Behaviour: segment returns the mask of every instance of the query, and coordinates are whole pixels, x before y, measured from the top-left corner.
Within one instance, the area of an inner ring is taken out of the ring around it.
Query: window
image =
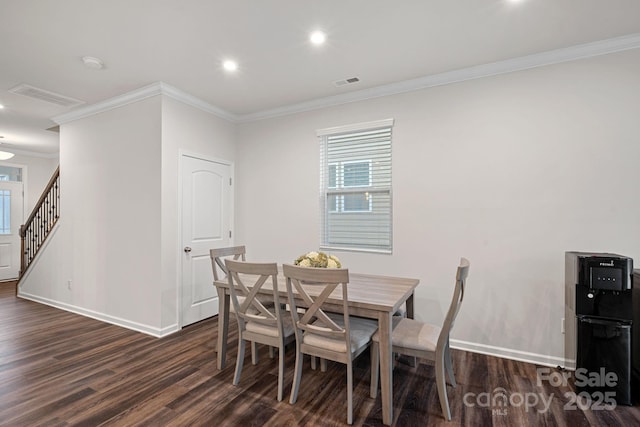
[[[0,235],[6,235],[11,234],[11,218],[10,214],[11,210],[11,194],[10,190],[0,190]]]
[[[328,166],[329,172],[328,180],[330,189],[347,188],[358,188],[371,187],[372,183],[371,178],[371,160],[365,160],[363,161],[356,161],[344,162],[337,164],[331,164]],[[329,210],[333,212],[370,212],[372,209],[372,198],[366,193],[342,194],[332,194],[329,200]]]
[[[328,129],[318,131],[321,148],[321,208],[322,224],[321,247],[327,249],[340,249],[391,253],[392,246],[391,150],[391,134],[393,119]]]
[[[22,182],[22,168],[18,167],[6,166],[0,165],[0,181],[9,181]]]

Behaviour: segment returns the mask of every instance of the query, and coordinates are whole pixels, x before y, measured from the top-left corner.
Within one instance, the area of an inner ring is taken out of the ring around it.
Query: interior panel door
[[[181,160],[182,170],[182,260],[181,324],[185,326],[218,314],[218,300],[213,281],[209,250],[213,248],[231,246],[231,165],[220,163],[184,155]]]

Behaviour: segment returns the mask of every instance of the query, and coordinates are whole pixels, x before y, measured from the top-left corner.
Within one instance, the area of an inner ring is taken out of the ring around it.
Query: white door
[[[181,159],[182,175],[182,264],[181,319],[182,327],[218,314],[218,298],[213,282],[213,276],[209,254],[209,249],[231,246],[231,219],[232,211],[231,200],[231,165],[183,155]]]
[[[23,220],[23,182],[0,181],[0,280],[6,280],[18,278],[20,265],[20,241],[19,230]]]

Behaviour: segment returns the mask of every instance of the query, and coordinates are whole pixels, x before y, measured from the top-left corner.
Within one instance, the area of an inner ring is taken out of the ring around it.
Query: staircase
[[[60,176],[58,167],[51,178],[44,191],[24,225],[20,226],[21,248],[21,255],[20,278],[22,278],[50,233],[59,218],[60,212]]]

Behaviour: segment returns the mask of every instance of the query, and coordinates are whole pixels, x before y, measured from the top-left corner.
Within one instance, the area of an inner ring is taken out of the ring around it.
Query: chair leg
[[[257,365],[259,358],[257,343],[252,341],[251,344],[252,359],[252,363],[253,365]]]
[[[275,356],[275,347],[271,346],[269,346],[269,356],[272,360]]]
[[[454,374],[452,366],[451,352],[448,343],[445,350],[445,362],[446,368],[448,375],[450,384],[455,388],[457,385]]]
[[[311,356],[311,368],[312,370],[316,370],[317,368],[317,357],[313,356]]]
[[[370,398],[377,398],[377,393],[379,377],[379,347],[378,343],[374,341],[370,347],[371,368],[370,391]]]
[[[444,351],[438,351],[436,354],[436,379],[438,394],[440,402],[443,415],[447,421],[451,421],[451,415],[448,400],[446,388],[445,369],[445,356]]]
[[[238,349],[237,356],[235,373],[233,383],[233,385],[237,385],[239,382],[241,373],[243,366],[244,357],[245,349],[245,340],[241,337],[239,337],[238,342]]]
[[[294,373],[290,398],[290,403],[292,404],[296,403],[297,399],[298,392],[301,379],[303,359],[303,354],[301,353],[298,341],[296,341],[296,357]]]
[[[352,363],[348,363],[347,366],[347,422],[349,425],[353,424],[353,372]]]
[[[280,343],[279,350],[279,360],[278,383],[278,395],[277,397],[278,401],[282,401],[283,397],[284,365],[285,356],[285,352],[284,343]],[[274,347],[269,347],[272,348]]]
[[[321,372],[326,372],[327,370],[327,359],[321,358],[320,361],[320,368]]]

